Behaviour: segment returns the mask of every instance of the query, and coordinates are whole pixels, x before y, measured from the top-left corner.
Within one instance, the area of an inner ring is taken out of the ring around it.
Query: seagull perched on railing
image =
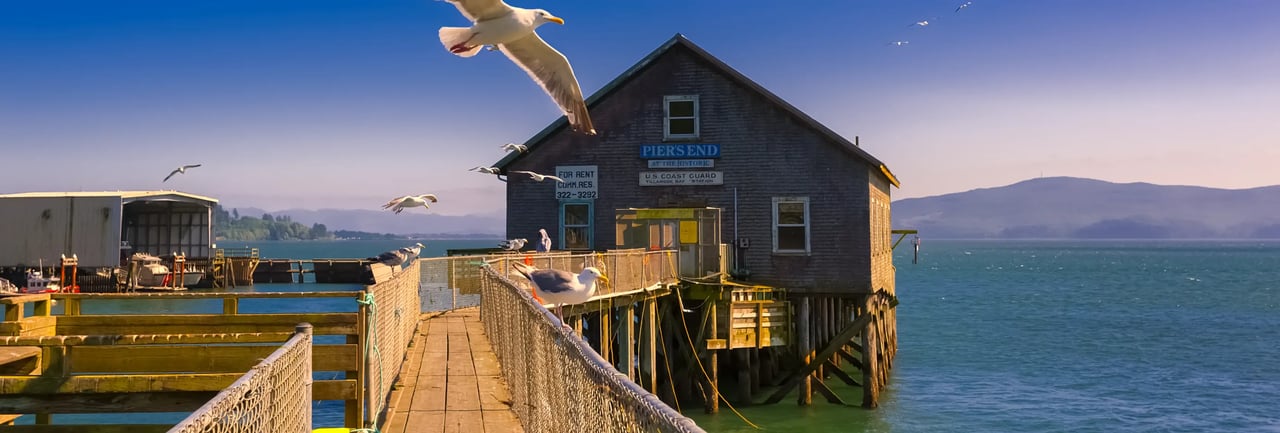
[[[400,250],[393,250],[382,253],[375,257],[368,258],[368,260],[376,261],[390,267],[396,267],[402,265],[406,260],[406,254]]]
[[[438,201],[434,194],[423,194],[415,196],[404,196],[394,199],[383,205],[383,209],[393,210],[396,214],[401,213],[404,209],[414,207],[422,207],[425,209],[429,208],[429,202],[434,203]]]
[[[185,174],[186,170],[193,168],[200,167],[202,164],[192,164],[188,165],[184,165],[174,170],[168,175],[164,179],[162,182],[164,182],[168,180],[176,174]]]
[[[512,173],[521,173],[528,174],[534,181],[541,182],[548,179],[554,180],[561,183],[565,183],[563,179],[553,175],[545,175],[530,171],[517,170],[513,170]]]
[[[526,243],[527,243],[527,239],[523,238],[517,238],[515,239],[505,240],[499,243],[499,246],[503,249],[509,251],[518,251],[523,248]]]
[[[397,250],[405,256],[404,263],[408,263],[416,258],[420,255],[421,250],[425,246],[421,243],[416,243],[415,245],[408,247],[404,247]]]
[[[513,268],[532,282],[534,287],[534,294],[544,302],[556,305],[556,313],[563,323],[562,305],[573,305],[588,302],[595,293],[598,281],[608,284],[609,279],[596,268],[592,267],[584,268],[582,272],[576,275],[566,271],[550,269],[543,270],[518,262],[512,262]]]

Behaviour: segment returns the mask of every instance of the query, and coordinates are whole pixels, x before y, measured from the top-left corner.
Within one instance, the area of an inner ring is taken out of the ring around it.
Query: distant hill
[[[259,208],[235,208],[239,215],[260,217],[264,213],[275,215],[287,215],[293,221],[308,225],[319,223],[325,225],[329,231],[347,230],[375,233],[407,234],[476,235],[492,235],[495,239],[505,235],[505,216],[494,214],[487,214],[456,216],[431,214],[419,209],[409,209],[398,215],[390,212],[361,209],[289,209],[273,211],[265,211]]]
[[[1054,177],[1033,179],[1006,186],[928,197],[897,200],[892,203],[893,227],[919,229],[922,236],[938,238],[1156,239],[1219,239],[1280,238],[1280,185],[1247,189],[1232,190],[1190,186],[1169,186],[1144,183],[1118,183],[1070,177]]]

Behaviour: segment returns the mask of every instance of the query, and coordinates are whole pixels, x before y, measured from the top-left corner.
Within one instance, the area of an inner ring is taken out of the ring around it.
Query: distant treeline
[[[232,209],[229,213],[219,205],[215,205],[213,212],[213,230],[215,239],[255,241],[256,240],[302,240],[335,239],[335,233],[330,233],[325,225],[317,223],[308,227],[300,223],[294,222],[286,215],[273,216],[265,212],[261,217],[253,216],[240,216],[238,210]]]

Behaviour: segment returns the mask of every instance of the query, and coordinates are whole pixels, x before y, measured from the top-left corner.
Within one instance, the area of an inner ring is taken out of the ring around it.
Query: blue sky
[[[845,137],[859,136],[863,147],[887,163],[904,183],[894,198],[918,197],[1002,185],[1042,175],[1238,188],[1277,184],[1280,155],[1280,1],[977,0],[957,14],[955,1],[542,1],[514,2],[516,6],[545,8],[568,22],[539,29],[542,37],[569,57],[585,93],[591,94],[678,31]],[[523,142],[559,116],[558,108],[520,70],[495,51],[464,60],[445,52],[436,35],[438,27],[468,25],[449,3],[427,0],[306,0],[124,1],[8,0],[0,8],[0,192],[173,188],[219,198],[228,207],[375,208],[395,194],[434,192],[443,200],[431,210],[447,215],[500,211],[505,195],[501,182],[466,169],[499,160],[503,142]],[[205,165],[161,184],[172,167],[197,161]],[[389,191],[376,186],[395,175],[401,186]],[[927,28],[907,27],[923,18],[935,18]],[[897,39],[911,42],[902,48],[885,45]]]

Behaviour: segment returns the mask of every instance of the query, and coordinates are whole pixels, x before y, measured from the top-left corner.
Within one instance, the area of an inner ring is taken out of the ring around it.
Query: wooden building
[[[704,300],[696,311],[682,310],[706,327],[695,332],[707,338],[691,345],[688,363],[672,365],[674,382],[687,384],[682,371],[701,384],[706,411],[715,412],[722,398],[755,404],[761,385],[776,386],[764,403],[775,403],[797,389],[800,404],[809,404],[816,391],[835,404],[847,404],[825,381],[835,378],[860,389],[863,407],[875,407],[888,378],[896,348],[895,282],[890,225],[890,188],[899,184],[887,166],[853,142],[839,135],[678,34],[587,99],[597,137],[571,131],[564,116],[525,142],[527,152],[509,154],[496,164],[507,185],[507,236],[537,241],[539,229],[547,229],[557,250],[603,250],[626,248],[677,249],[685,297]],[[516,171],[558,175],[564,182],[538,182]],[[737,392],[725,396],[718,371],[726,368]],[[615,311],[620,324],[635,320]],[[846,371],[849,366],[861,372],[860,379]]]
[[[879,290],[893,291],[890,232],[890,186],[898,183],[885,164],[678,34],[591,96],[587,102],[599,136],[590,136],[572,131],[563,117],[527,141],[528,152],[511,154],[496,164],[507,178],[507,237],[539,239],[538,229],[546,228],[557,250],[606,250],[620,246],[615,211],[632,208],[721,208],[721,239],[731,247],[735,262],[727,265],[731,273],[757,283],[808,293],[869,293]],[[536,182],[516,170],[559,175],[565,182]]]

